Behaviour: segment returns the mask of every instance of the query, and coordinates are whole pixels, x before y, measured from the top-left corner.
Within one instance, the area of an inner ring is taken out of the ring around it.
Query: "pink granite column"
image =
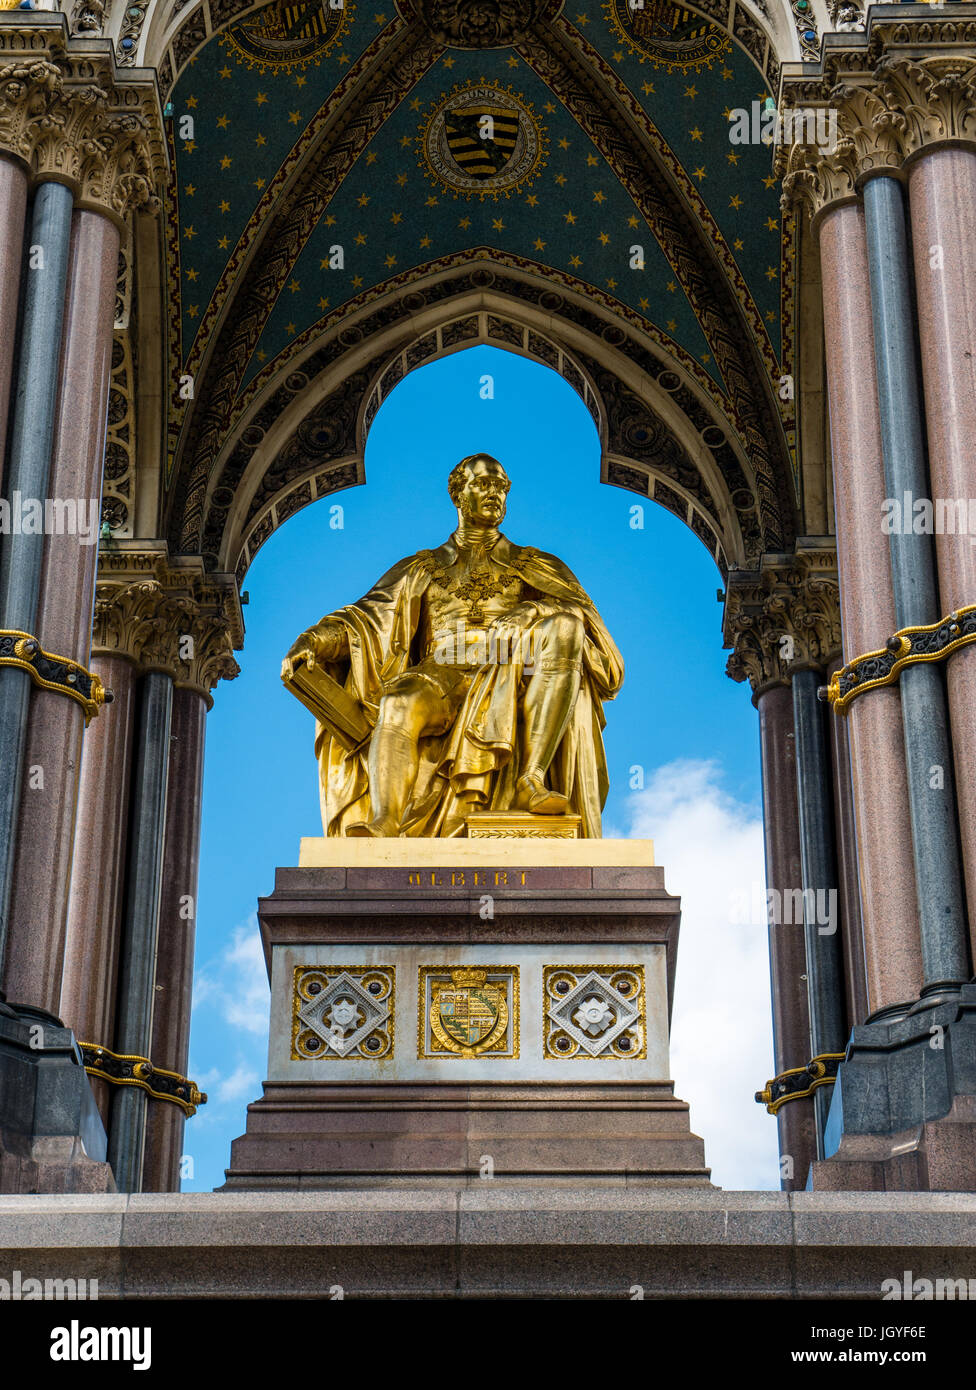
[[[174,689],[163,869],[163,882],[157,954],[151,1059],[157,1067],[187,1075],[200,841],[205,723],[209,702],[197,688],[178,687]],[[174,1103],[151,1100],[147,1116],[142,1191],[179,1191],[185,1116]]]
[[[928,441],[930,483],[933,499],[959,499],[966,526],[936,535],[939,587],[943,614],[976,603],[976,535],[969,533],[971,510],[976,510],[976,151],[971,148],[942,148],[924,154],[910,167],[909,192]],[[976,958],[976,661],[976,645],[970,645],[948,658],[946,670],[958,810],[972,949]]]
[[[776,891],[782,904],[785,893],[802,890],[802,882],[791,688],[785,685],[767,688],[757,697],[760,733],[765,858],[767,889]],[[781,920],[769,923],[769,938],[775,1073],[804,1066],[810,1061],[810,1034],[804,925]],[[811,1098],[786,1102],[777,1112],[780,1154],[792,1162],[780,1182],[785,1191],[803,1190],[811,1162],[816,1158],[816,1122]]]
[[[10,388],[16,331],[27,198],[27,177],[22,167],[5,157],[0,156],[0,440],[6,440]]]
[[[885,489],[874,359],[870,293],[863,209],[850,203],[826,212],[819,227],[824,305],[824,323],[842,626],[845,660],[883,647],[896,627],[887,536],[881,529]],[[848,714],[868,1005],[871,1011],[917,999],[923,983],[900,701],[897,685],[874,690],[854,701]]]
[[[126,656],[95,656],[91,665],[114,695],[113,704],[103,708],[86,733],[83,750],[67,923],[67,935],[59,1014],[80,1040],[112,1046],[127,844],[127,830],[136,704],[136,667]],[[106,1081],[92,1076],[92,1087],[104,1121],[107,1125],[111,1088]]]
[[[113,321],[119,250],[119,229],[104,216],[83,210],[73,214],[60,372],[49,490],[52,503],[74,505],[75,525],[70,533],[71,509],[52,515],[68,517],[64,533],[45,536],[36,630],[42,649],[89,665]],[[25,779],[17,826],[17,844],[4,979],[7,997],[57,1013],[60,999],[73,838],[84,721],[81,705],[63,694],[36,688],[31,694],[25,757]]]
[[[830,722],[834,801],[835,841],[844,968],[844,976],[848,1031],[857,1024],[863,1023],[869,1012],[864,957],[864,946],[857,858],[856,827],[854,811],[849,732],[846,719],[833,717]],[[828,678],[843,664],[836,659],[828,668]]]

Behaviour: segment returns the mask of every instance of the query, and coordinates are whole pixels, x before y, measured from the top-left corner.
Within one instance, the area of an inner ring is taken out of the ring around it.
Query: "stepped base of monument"
[[[265,1084],[264,1097],[248,1107],[247,1133],[234,1141],[224,1191],[273,1189],[284,1190],[426,1182],[455,1185],[466,1178],[492,1178],[523,1183],[636,1182],[674,1186],[710,1187],[702,1140],[691,1132],[687,1104],[675,1098],[670,1084],[415,1084],[396,1082],[384,1084]]]

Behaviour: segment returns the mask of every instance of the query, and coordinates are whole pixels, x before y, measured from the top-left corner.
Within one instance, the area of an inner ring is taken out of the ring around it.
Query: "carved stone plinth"
[[[319,1188],[424,1182],[433,1185],[493,1179],[527,1185],[578,1181],[709,1187],[702,1141],[690,1131],[687,1105],[673,1096],[668,1054],[670,1005],[680,912],[647,842],[524,840],[513,842],[465,840],[304,841],[302,868],[278,870],[275,891],[258,908],[272,988],[271,1038],[264,1096],[248,1108],[247,1133],[234,1142],[225,1190]],[[369,864],[362,845],[383,858]]]

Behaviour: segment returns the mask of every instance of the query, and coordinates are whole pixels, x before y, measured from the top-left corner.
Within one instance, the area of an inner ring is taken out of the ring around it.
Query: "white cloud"
[[[219,1104],[242,1099],[251,1100],[260,1092],[260,1080],[257,1072],[240,1063],[231,1074],[218,1084],[215,1098]]]
[[[194,982],[194,1009],[205,1003],[212,1003],[227,1024],[264,1039],[268,1037],[270,1002],[270,989],[256,913],[235,929],[228,944],[217,958],[199,970]]]
[[[677,1095],[689,1102],[692,1129],[703,1137],[713,1182],[727,1189],[779,1188],[776,1122],[753,1098],[772,1074],[773,1059],[767,929],[757,913],[742,912],[743,902],[753,903],[764,880],[762,820],[755,810],[725,793],[719,785],[720,767],[712,762],[679,760],[657,769],[646,788],[630,797],[628,836],[654,839],[656,862],[664,866],[667,889],[682,899],[671,1051],[671,1069]]]

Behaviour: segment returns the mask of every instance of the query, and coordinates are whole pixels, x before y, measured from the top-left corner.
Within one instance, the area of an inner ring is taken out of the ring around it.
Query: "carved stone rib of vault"
[[[825,670],[841,653],[841,630],[836,551],[828,545],[800,545],[794,555],[764,555],[758,571],[733,571],[729,574],[724,621],[725,646],[734,648],[727,664],[727,674],[737,682],[749,681],[755,698],[771,685],[788,684],[794,671],[805,669]]]
[[[101,212],[122,225],[132,209],[160,210],[156,192],[165,176],[166,158],[161,115],[151,72],[129,71],[121,84],[108,42],[69,40],[64,15],[31,13],[29,25],[0,27],[0,150],[24,163],[36,179],[52,178],[72,188],[79,206]]]
[[[686,209],[681,208],[672,180],[621,105],[623,90],[614,75],[589,48],[585,63],[565,33],[551,28],[529,34],[518,47],[523,57],[568,105],[647,217],[689,295],[727,383],[733,423],[744,442],[757,477],[764,548],[781,551],[795,535],[795,510],[787,445],[773,395],[769,369],[708,239]],[[289,189],[278,186],[279,211],[262,202],[263,229],[260,253],[254,251],[222,321],[205,336],[213,345],[206,370],[186,364],[202,382],[179,448],[178,476],[169,507],[171,541],[182,550],[196,552],[201,546],[208,486],[234,407],[244,372],[268,313],[326,202],[368,140],[442,50],[423,33],[394,26],[379,59],[370,50],[343,83],[342,119],[334,118],[317,134],[317,147],[329,152],[313,158],[310,144]]]
[[[211,691],[220,679],[234,679],[241,671],[231,652],[243,648],[244,630],[236,584],[231,575],[205,574],[201,561],[185,557],[170,563],[165,549],[123,544],[99,555],[93,626],[93,656],[124,656],[133,661],[141,673],[152,670],[167,672],[178,686],[197,690],[211,705]]]
[[[781,105],[836,111],[838,137],[835,149],[826,152],[803,140],[779,147],[777,169],[783,176],[783,206],[800,205],[815,219],[831,206],[854,200],[863,181],[879,172],[901,170],[905,162],[931,146],[948,143],[976,144],[976,20],[957,22],[949,18],[902,21],[875,10],[866,35],[852,35],[850,48],[827,50],[819,75],[785,79]],[[926,56],[918,58],[918,48],[929,49]]]

